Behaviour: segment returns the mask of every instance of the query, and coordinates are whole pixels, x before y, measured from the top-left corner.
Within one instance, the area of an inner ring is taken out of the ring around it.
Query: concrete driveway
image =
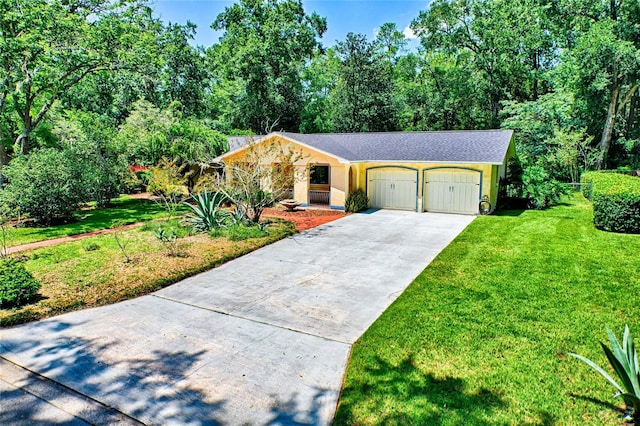
[[[32,424],[39,421],[106,423],[272,425],[295,424],[331,424],[351,346],[447,244],[473,220],[473,216],[465,216],[380,210],[368,213],[352,215],[289,238],[147,296],[109,306],[75,312],[20,327],[0,330],[0,424]]]

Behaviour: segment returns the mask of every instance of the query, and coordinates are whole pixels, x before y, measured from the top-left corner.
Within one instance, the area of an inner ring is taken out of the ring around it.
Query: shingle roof
[[[300,134],[283,132],[279,134],[287,138],[348,161],[393,161],[483,163],[501,164],[504,160],[513,134],[513,130],[483,130],[479,131],[449,131],[415,132],[357,133],[327,134]]]
[[[229,145],[229,152],[237,150],[247,145],[250,140],[257,141],[265,136],[262,135],[257,135],[253,136],[232,136],[226,137]]]

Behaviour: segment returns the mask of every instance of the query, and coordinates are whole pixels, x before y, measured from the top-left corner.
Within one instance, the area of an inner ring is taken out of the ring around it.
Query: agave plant
[[[186,222],[192,226],[197,232],[206,232],[212,229],[224,226],[230,217],[230,213],[226,210],[221,208],[221,204],[226,200],[226,196],[220,192],[205,192],[192,196],[193,204],[185,202],[193,211],[186,216]]]
[[[612,331],[607,326],[606,329],[611,346],[611,348],[607,347],[604,343],[600,343],[612,367],[623,385],[618,384],[605,370],[592,361],[583,356],[573,353],[568,354],[582,361],[591,367],[606,379],[610,383],[615,387],[618,392],[614,397],[622,397],[627,405],[627,407],[632,409],[630,417],[637,423],[640,419],[640,372],[638,360],[638,356],[633,338],[627,325],[625,325],[622,342],[622,346]]]

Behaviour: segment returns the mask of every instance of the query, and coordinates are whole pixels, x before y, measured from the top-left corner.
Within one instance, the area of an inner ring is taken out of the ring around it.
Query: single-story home
[[[344,209],[346,196],[357,189],[363,189],[370,199],[370,206],[375,208],[467,214],[478,214],[480,201],[485,196],[494,207],[497,201],[499,179],[505,176],[508,159],[515,154],[512,130],[483,130],[476,131],[391,132],[375,133],[303,134],[283,132],[272,133],[254,140],[253,144],[283,144],[302,153],[293,164],[303,177],[293,183],[292,198],[303,205],[323,204],[335,209]],[[239,144],[216,160],[224,163],[238,161],[249,144]]]

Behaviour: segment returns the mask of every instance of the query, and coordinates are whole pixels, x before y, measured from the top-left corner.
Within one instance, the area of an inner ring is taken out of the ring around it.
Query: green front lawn
[[[112,201],[112,207],[100,209],[89,207],[78,211],[75,216],[77,220],[71,223],[47,227],[23,227],[10,229],[8,245],[13,246],[90,232],[109,228],[115,224],[123,225],[147,221],[166,216],[166,212],[160,204],[150,200],[136,199],[124,195]]]
[[[598,231],[592,226],[592,205],[577,195],[567,204],[544,211],[504,212],[498,215],[479,217],[435,259],[354,346],[334,424],[385,425],[548,425],[621,424],[620,415],[611,405],[622,406],[621,400],[612,400],[615,390],[585,365],[563,354],[567,351],[580,353],[603,365],[608,365],[597,340],[607,341],[604,325],[609,325],[619,336],[626,322],[640,338],[640,235],[625,235]]]

